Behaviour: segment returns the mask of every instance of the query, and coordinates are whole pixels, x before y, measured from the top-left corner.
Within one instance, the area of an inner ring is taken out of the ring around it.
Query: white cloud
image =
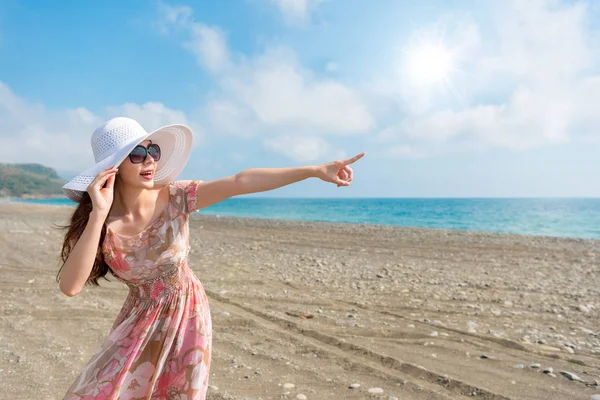
[[[195,22],[193,18],[193,9],[187,6],[170,5],[159,1],[157,7],[157,11],[160,17],[153,23],[161,33],[166,34],[173,32],[182,32],[189,38],[182,43],[183,47],[195,55],[199,65],[211,71],[216,72],[229,66],[229,53],[224,32],[218,28]]]
[[[423,158],[430,156],[431,154],[424,149],[409,145],[399,144],[401,145],[395,145],[388,147],[383,150],[381,155],[385,158],[410,158],[414,159]]]
[[[320,137],[311,137],[287,134],[264,140],[265,147],[299,162],[313,162],[324,158],[332,153],[329,144]]]
[[[229,99],[212,99],[207,102],[203,111],[204,119],[210,126],[212,131],[240,138],[251,138],[257,135],[260,129],[259,125],[251,111],[247,108]]]
[[[337,72],[339,69],[339,64],[335,62],[331,61],[329,62],[327,62],[325,66],[325,70],[328,72]]]
[[[192,34],[192,39],[185,43],[185,47],[195,54],[199,64],[214,72],[219,71],[229,66],[229,52],[225,41],[224,34],[217,28],[204,25],[203,24],[193,23],[190,27]]]
[[[201,136],[201,130],[198,124],[188,118],[184,112],[168,108],[164,104],[156,102],[148,102],[142,105],[132,103],[127,103],[120,105],[107,107],[105,113],[110,118],[118,116],[126,116],[134,119],[140,123],[146,130],[151,131],[166,125],[175,124],[181,124],[188,125],[194,132],[195,138]]]
[[[260,123],[275,130],[293,126],[295,131],[302,134],[347,135],[363,134],[373,127],[374,122],[366,105],[358,92],[340,83],[330,79],[318,79],[311,72],[299,66],[293,53],[285,49],[273,49],[240,67],[231,75],[222,78],[222,89],[231,96],[238,99],[247,107],[252,110]]]
[[[306,24],[310,19],[311,14],[323,0],[270,0],[279,10],[286,21],[287,22],[294,25],[301,24]]]
[[[564,81],[575,76],[580,72],[591,66],[594,58],[594,52],[588,34],[586,16],[587,6],[583,3],[565,3],[549,0],[539,0],[524,2],[514,0],[510,7],[495,10],[497,31],[500,38],[496,53],[483,59],[483,67],[489,69],[488,74],[507,73],[523,83],[535,85],[544,85],[554,80]]]
[[[389,142],[397,141],[415,143],[425,143],[435,148],[443,147],[452,142],[461,142],[473,145],[480,144],[487,146],[520,149],[549,144],[566,142],[570,140],[568,129],[574,115],[572,108],[567,102],[561,103],[551,93],[547,95],[542,91],[534,92],[526,88],[519,88],[505,105],[484,105],[467,108],[457,111],[447,109],[433,112],[425,115],[412,115],[407,117],[399,124],[382,130],[377,137],[378,141]]]
[[[296,143],[319,140],[324,143],[324,139],[314,139],[326,135],[359,135],[367,133],[375,123],[365,102],[357,91],[330,78],[322,78],[300,65],[294,52],[286,48],[272,48],[257,56],[247,57],[241,54],[231,54],[227,45],[224,32],[215,27],[210,28],[195,21],[187,13],[185,19],[171,18],[170,21],[187,31],[186,48],[198,56],[200,65],[212,73],[218,89],[207,102],[202,114],[212,132],[249,138],[260,134],[263,138],[293,131],[296,136],[310,138],[302,142],[300,137]],[[276,145],[277,141],[266,140],[269,149],[280,152],[297,160],[297,155]],[[169,20],[163,22],[169,24]]]
[[[383,146],[382,153],[392,156],[425,156],[449,149],[481,149],[489,147],[520,149],[567,142],[579,138],[593,140],[600,117],[598,108],[600,77],[591,72],[598,70],[598,55],[593,45],[598,33],[591,31],[589,5],[555,0],[539,0],[524,2],[515,0],[509,3],[491,3],[487,11],[492,18],[483,28],[470,18],[445,15],[436,23],[416,30],[406,42],[404,51],[443,37],[444,43],[452,50],[457,70],[450,74],[450,86],[415,86],[403,75],[383,77],[377,88],[372,86],[368,103],[365,94],[331,79],[319,77],[299,64],[293,52],[285,48],[271,49],[260,55],[247,59],[240,55],[233,61],[223,33],[217,28],[210,28],[193,22],[190,9],[176,6],[166,14],[171,23],[186,27],[195,44],[190,50],[199,57],[200,64],[215,74],[220,90],[217,99],[208,104],[211,125],[218,131],[238,136],[273,135],[283,131],[313,138],[328,135],[361,135],[383,124],[382,129],[368,140]],[[320,1],[270,0],[290,22],[306,21]],[[325,72],[337,71],[337,62],[325,64]],[[282,148],[271,144],[270,149]]]
[[[91,166],[94,160],[90,142],[93,131],[107,119],[117,116],[126,116],[136,119],[149,131],[171,123],[188,123],[195,131],[195,145],[202,139],[201,133],[195,124],[189,120],[183,112],[170,109],[160,103],[148,103],[140,105],[130,103],[107,107],[98,114],[84,108],[68,109],[48,109],[41,105],[28,102],[17,95],[6,85],[0,81],[0,155],[0,159],[8,163],[39,163],[63,171],[75,172]]]
[[[593,137],[600,121],[599,102],[600,76],[596,76],[598,64],[592,43],[593,33],[588,28],[588,16],[585,4],[538,0],[529,2],[513,1],[510,7],[495,5],[491,13],[495,16],[493,27],[497,37],[481,38],[477,25],[457,36],[468,51],[463,54],[470,57],[462,60],[466,74],[461,86],[468,95],[464,101],[455,97],[453,102],[451,91],[443,99],[434,96],[425,89],[421,94],[404,91],[401,95],[413,104],[405,108],[406,114],[402,120],[389,124],[374,137],[373,141],[385,144],[386,148],[397,144],[400,150],[385,152],[390,156],[402,157],[413,153],[401,149],[425,148],[437,152],[448,147],[470,149],[492,147],[523,149]],[[475,98],[479,99],[478,103],[472,103]]]
[[[193,12],[192,8],[185,6],[172,6],[160,1],[157,4],[157,10],[160,16],[160,18],[154,22],[160,32],[166,34],[170,32],[170,28],[174,26],[188,25]]]
[[[29,104],[18,96],[4,83],[0,82],[0,158],[5,162],[26,162],[39,163],[60,168],[69,168],[74,164],[84,166],[85,161],[89,162],[91,158],[90,140],[92,127],[100,121],[94,114],[83,108],[76,109],[48,110],[40,104]]]

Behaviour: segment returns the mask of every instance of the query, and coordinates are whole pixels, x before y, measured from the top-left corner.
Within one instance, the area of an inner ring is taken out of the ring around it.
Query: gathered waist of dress
[[[124,282],[130,289],[129,296],[135,299],[149,301],[154,301],[167,296],[186,290],[188,286],[193,278],[193,274],[187,265],[180,265],[154,277],[135,282]]]

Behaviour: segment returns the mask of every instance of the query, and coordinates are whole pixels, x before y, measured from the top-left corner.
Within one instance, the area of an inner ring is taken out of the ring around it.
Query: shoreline
[[[316,224],[325,227],[329,226],[334,227],[338,226],[351,228],[358,227],[366,231],[370,230],[383,231],[387,230],[394,231],[437,232],[447,235],[472,235],[476,236],[480,235],[494,237],[532,238],[533,239],[537,238],[545,240],[556,240],[560,241],[565,240],[577,242],[583,241],[596,242],[600,242],[600,239],[565,236],[539,235],[508,232],[501,232],[430,227],[425,227],[377,224],[365,223],[337,222],[309,220],[301,220],[266,218],[260,218],[240,216],[230,216],[206,214],[193,213],[191,218],[212,218],[223,221],[234,220],[244,220],[250,223],[263,223],[272,226],[275,224],[289,224],[293,228],[295,224],[300,227],[305,227],[312,224]],[[61,209],[70,208],[74,208],[74,205],[57,204],[44,204],[14,201],[0,201],[0,205],[13,205],[39,207],[47,207]]]
[[[17,202],[20,200],[46,200],[59,199],[63,199],[66,197],[62,194],[57,194],[55,195],[27,195],[23,197],[4,196],[0,196],[0,202]]]

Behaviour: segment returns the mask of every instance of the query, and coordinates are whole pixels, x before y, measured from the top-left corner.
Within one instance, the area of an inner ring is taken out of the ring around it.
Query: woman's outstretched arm
[[[316,176],[316,166],[302,166],[300,167],[278,168],[255,168],[242,171],[237,174],[238,190],[241,194],[246,194],[267,191],[282,187],[294,183]]]
[[[228,177],[211,181],[195,181],[195,192],[197,208],[203,208],[234,196],[271,190],[313,177],[317,177],[326,182],[334,183],[338,186],[349,186],[353,178],[353,170],[349,165],[364,157],[364,152],[345,160],[338,160],[323,164],[312,166],[306,166],[283,168],[256,168],[245,170]]]

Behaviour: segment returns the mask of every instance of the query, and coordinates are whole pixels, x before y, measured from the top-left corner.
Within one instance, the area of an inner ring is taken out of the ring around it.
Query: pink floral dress
[[[189,214],[196,210],[196,186],[199,181],[181,180],[169,183],[170,200],[168,205],[159,218],[143,231],[133,236],[118,235],[108,228],[102,247],[106,262],[111,268],[117,279],[129,286],[129,293],[106,339],[97,352],[91,358],[68,390],[63,400],[117,400],[172,400],[205,400],[209,377],[212,343],[212,325],[208,301],[201,282],[188,266],[189,238]]]

